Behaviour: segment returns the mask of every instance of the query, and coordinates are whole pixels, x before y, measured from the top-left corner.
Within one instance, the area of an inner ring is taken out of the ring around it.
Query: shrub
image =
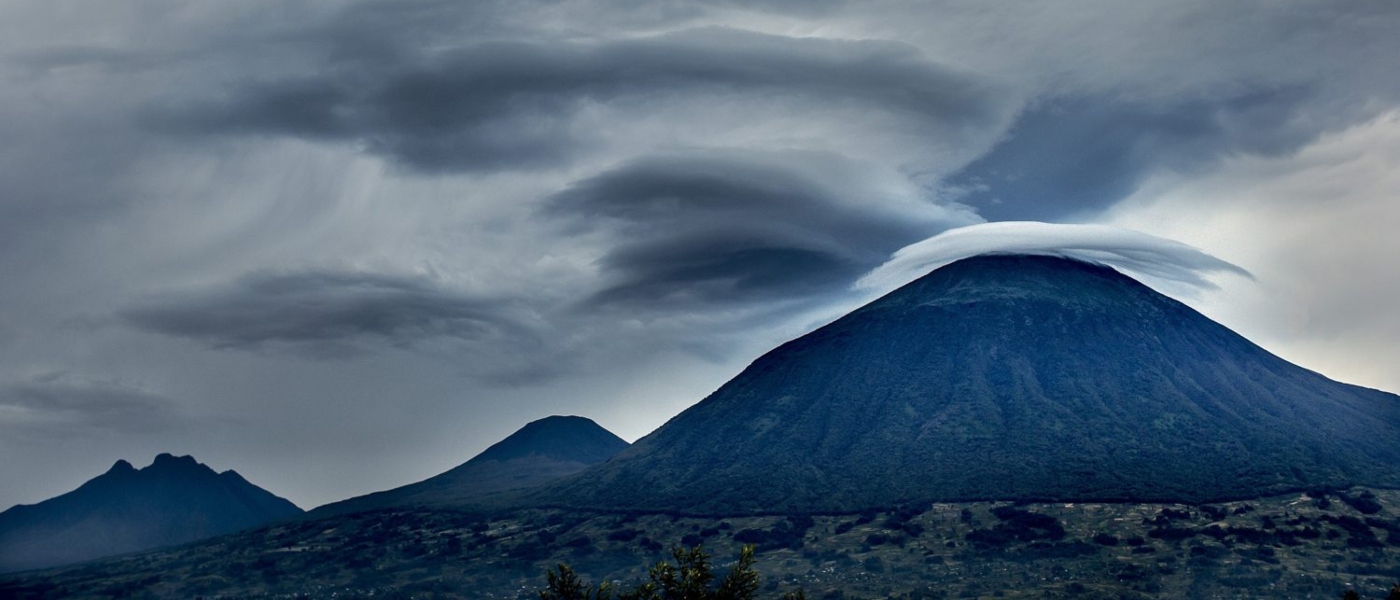
[[[546,573],[547,587],[538,592],[541,600],[661,600],[681,599],[688,600],[753,600],[759,588],[759,577],[754,567],[754,548],[750,545],[743,548],[735,565],[716,585],[712,585],[716,578],[711,568],[708,555],[699,545],[688,549],[676,548],[671,551],[674,564],[663,561],[649,569],[647,579],[629,591],[620,592],[610,583],[594,585],[584,582],[568,565],[560,564]],[[800,590],[783,595],[784,600],[805,600],[805,594]]]
[[[641,533],[641,531],[634,529],[620,529],[610,532],[608,535],[608,539],[612,541],[629,542],[637,538]]]
[[[1062,525],[1053,517],[1028,511],[1011,506],[1004,506],[993,509],[991,513],[1003,522],[989,529],[976,529],[968,533],[965,537],[968,541],[981,546],[1004,546],[1016,541],[1027,542],[1039,540],[1057,541],[1063,539],[1066,533]]]
[[[1373,493],[1369,491],[1364,491],[1357,496],[1353,496],[1343,493],[1338,494],[1339,498],[1345,503],[1364,515],[1371,515],[1379,513],[1384,507],[1377,500]]]

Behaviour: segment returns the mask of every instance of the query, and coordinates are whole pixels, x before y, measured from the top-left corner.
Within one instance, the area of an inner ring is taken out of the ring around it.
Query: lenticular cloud
[[[901,285],[943,265],[968,257],[984,254],[1027,254],[1061,256],[1105,265],[1171,284],[1183,284],[1186,288],[1213,289],[1217,287],[1206,275],[1223,272],[1252,277],[1246,270],[1186,244],[1134,231],[1104,225],[1084,224],[1054,224],[1038,222],[995,222],[956,228],[900,249],[886,262],[861,278],[855,285],[860,289],[891,288]]]

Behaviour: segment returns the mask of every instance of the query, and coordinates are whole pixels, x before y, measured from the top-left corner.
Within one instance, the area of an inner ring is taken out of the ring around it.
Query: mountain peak
[[[106,473],[107,474],[121,474],[134,473],[137,471],[131,463],[123,459],[118,459]]]
[[[147,468],[136,470],[127,460],[118,460],[106,473],[87,482],[70,492],[33,505],[19,506],[0,513],[0,572],[57,565],[159,546],[181,543],[247,528],[301,514],[301,509],[234,474],[221,476],[191,457],[162,453]]]
[[[170,453],[161,453],[155,457],[151,467],[198,466],[201,464],[195,459],[189,455],[176,456]]]
[[[556,415],[530,422],[509,436],[457,467],[423,481],[318,507],[313,513],[321,515],[342,514],[399,506],[423,505],[484,506],[500,506],[515,500],[522,492],[577,473],[607,460],[629,444],[586,417]]]
[[[169,477],[199,477],[216,474],[211,468],[197,461],[194,457],[187,455],[176,456],[169,453],[162,453],[157,455],[151,465],[139,471],[144,474],[163,475]]]
[[[861,309],[874,309],[905,305],[909,302],[951,304],[984,300],[1005,300],[1015,298],[1037,298],[1073,302],[1116,300],[1126,299],[1124,292],[1142,292],[1150,288],[1110,267],[1073,258],[1044,255],[1016,254],[984,254],[959,260],[933,271]]]
[[[567,460],[592,464],[603,461],[627,446],[626,442],[586,417],[554,415],[530,422],[506,438],[490,447],[472,460],[477,461],[505,461],[534,455],[559,460]]]
[[[805,336],[768,352],[708,397],[584,476],[540,490],[536,496],[549,504],[733,514],[773,511],[840,512],[930,501],[997,500],[1205,502],[1332,485],[1400,485],[1400,447],[1374,441],[1400,439],[1400,397],[1342,384],[1282,360],[1201,314],[1108,267],[1061,257],[1033,255],[979,255],[946,265]]]

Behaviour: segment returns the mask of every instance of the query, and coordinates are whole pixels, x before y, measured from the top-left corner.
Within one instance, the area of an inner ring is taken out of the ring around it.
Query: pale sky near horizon
[[[305,508],[422,479],[457,465],[529,421],[552,414],[580,414],[633,441],[720,386],[761,353],[874,297],[856,283],[900,251],[953,228],[1003,220],[1115,226],[1191,245],[1253,275],[1209,274],[1217,289],[1186,290],[1177,297],[1285,358],[1339,380],[1400,393],[1400,236],[1400,4],[1386,0],[1011,1],[555,1],[337,0],[319,3],[17,0],[0,4],[0,329],[0,509],[65,493],[122,458],[144,467],[159,452],[191,455],[218,470],[230,469]]]

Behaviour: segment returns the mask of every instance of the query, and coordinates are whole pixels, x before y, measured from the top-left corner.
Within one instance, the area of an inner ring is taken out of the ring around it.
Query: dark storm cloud
[[[1181,100],[1168,104],[1150,104],[1106,97],[1057,97],[1034,104],[1023,113],[1005,141],[949,179],[948,185],[966,190],[962,199],[990,220],[1055,220],[1105,208],[1133,193],[1145,178],[1158,170],[1195,171],[1217,163],[1221,157],[1235,153],[1274,156],[1293,151],[1312,140],[1337,119],[1322,115],[1302,115],[1311,94],[1304,88],[1259,91],[1215,100]]]
[[[248,275],[223,288],[194,293],[168,294],[122,312],[126,322],[148,331],[200,341],[213,347],[252,350],[284,347],[319,357],[348,356],[380,345],[408,349],[426,349],[462,343],[500,343],[504,349],[537,343],[532,331],[513,316],[510,303],[475,297],[450,290],[428,279],[349,272],[319,272]]]
[[[828,155],[770,155],[731,151],[724,154],[676,155],[636,160],[574,185],[550,199],[550,212],[598,225],[617,227],[616,243],[598,262],[609,285],[594,298],[597,302],[665,306],[738,303],[774,299],[816,297],[843,289],[855,278],[904,245],[936,233],[948,225],[949,213],[918,201],[880,197],[894,193],[862,180],[855,166]]]
[[[1201,244],[1259,274],[1272,309],[1238,295],[1232,314],[1250,314],[1273,339],[1328,340],[1323,365],[1353,363],[1384,375],[1397,319],[1356,299],[1382,298],[1389,252],[1396,125],[1372,121],[1400,106],[1400,78],[1394,77],[1400,4],[1392,0],[1273,2],[844,2],[837,0],[381,0],[87,3],[0,1],[0,282],[0,456],[0,505],[35,500],[117,452],[218,454],[268,475],[300,503],[317,504],[431,475],[425,456],[468,456],[531,418],[564,410],[588,414],[628,437],[641,435],[712,390],[763,350],[855,305],[864,293],[846,287],[900,248],[979,217],[927,202],[963,199],[991,219],[1104,220]],[[394,265],[388,277],[307,266]],[[38,382],[32,373],[63,368],[93,379]],[[192,426],[228,418],[226,438]],[[148,382],[156,393],[104,381]],[[147,436],[141,423],[176,423]],[[418,278],[410,265],[448,275]]]
[[[49,435],[78,435],[97,432],[130,433],[151,433],[173,428],[183,420],[173,400],[139,388],[116,382],[86,380],[61,373],[55,373],[0,385],[0,429],[16,432]]]
[[[225,90],[220,98],[193,99],[151,107],[146,118],[164,132],[276,135],[328,140],[354,140],[369,150],[425,171],[516,169],[559,164],[602,132],[579,132],[572,120],[583,104],[630,101],[643,113],[663,98],[676,103],[724,94],[753,94],[782,101],[833,106],[855,105],[899,117],[915,132],[934,126],[984,125],[998,114],[1000,104],[982,79],[929,62],[917,49],[899,43],[792,38],[712,27],[644,38],[591,42],[500,41],[480,43],[430,56],[401,57],[389,64],[344,63],[307,77],[240,84]]]

